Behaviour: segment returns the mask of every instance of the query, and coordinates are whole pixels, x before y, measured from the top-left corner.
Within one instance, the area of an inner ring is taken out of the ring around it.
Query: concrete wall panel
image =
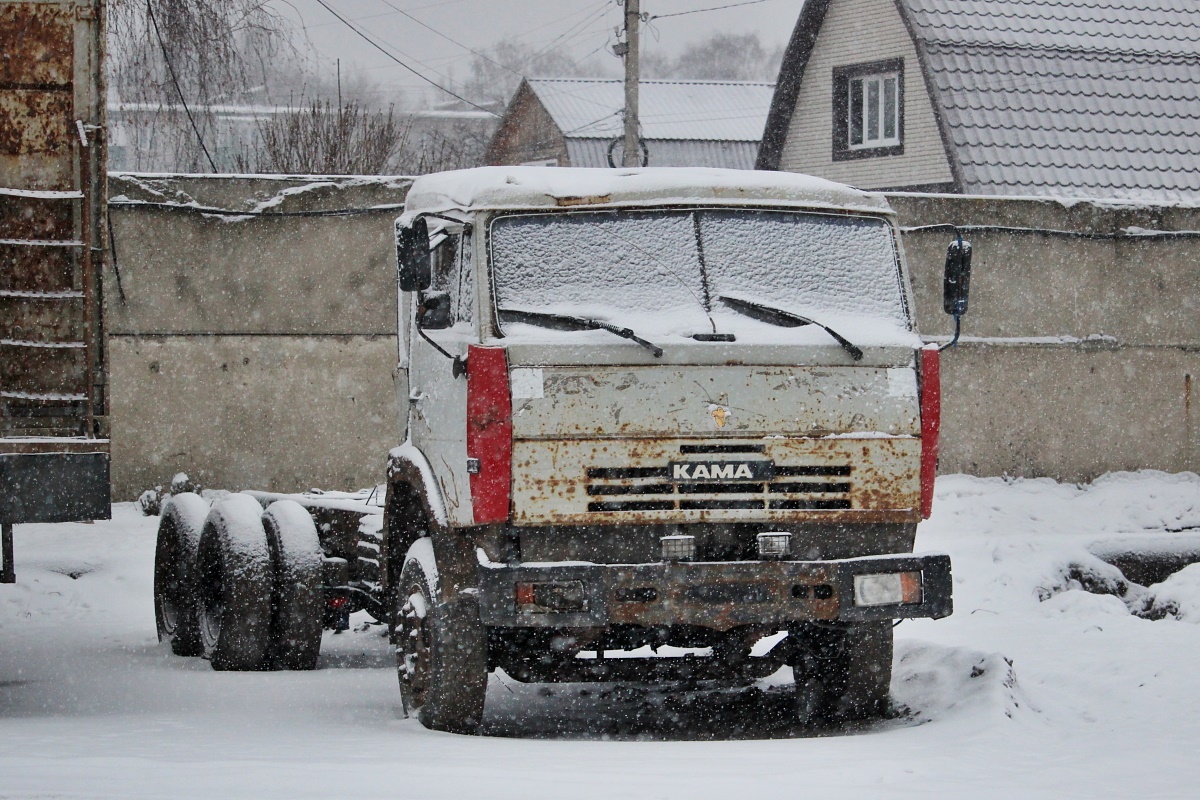
[[[387,450],[397,445],[396,399],[392,375],[397,362],[395,337],[295,336],[110,337],[113,420],[113,497],[124,501],[182,471],[208,488],[296,491],[313,487],[351,489],[383,482]]]

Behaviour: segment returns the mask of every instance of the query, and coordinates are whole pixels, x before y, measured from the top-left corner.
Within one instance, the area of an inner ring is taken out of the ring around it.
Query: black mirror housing
[[[451,303],[449,293],[444,291],[423,291],[420,297],[420,304],[418,310],[418,324],[421,328],[429,330],[440,330],[452,327]]]
[[[959,317],[967,313],[972,253],[970,242],[959,238],[949,245],[945,264],[944,281],[944,309],[946,313]]]
[[[428,227],[424,218],[418,218],[408,227],[402,227],[398,221],[396,225],[397,271],[397,279],[401,290],[406,292],[425,291],[431,284],[431,259]]]

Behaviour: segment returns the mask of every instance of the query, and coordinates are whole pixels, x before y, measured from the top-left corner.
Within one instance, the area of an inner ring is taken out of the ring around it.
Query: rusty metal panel
[[[99,290],[106,199],[103,57],[104,0],[45,0],[41,2],[0,2],[0,455],[24,453],[32,440],[38,444],[38,459],[74,458],[82,441],[96,460],[87,470],[69,470],[60,474],[87,480],[93,503],[71,505],[58,519],[85,519],[105,515],[108,499],[107,442],[98,437],[104,428],[105,347]],[[33,511],[37,497],[8,497],[16,517],[42,518]],[[13,483],[14,490],[45,492],[38,479]],[[42,477],[57,473],[32,470],[27,474]]]
[[[74,257],[70,251],[60,248],[42,248],[20,247],[0,244],[0,292],[68,292],[76,290]]]
[[[74,237],[75,217],[72,198],[50,199],[13,193],[3,195],[0,201],[0,239],[69,240]]]
[[[50,342],[82,342],[84,337],[82,308],[78,302],[70,303],[68,299],[34,297],[10,296],[0,293],[0,340],[15,340],[41,343]]]
[[[842,436],[835,438],[762,438],[740,441],[716,440],[724,451],[703,453],[715,440],[691,439],[600,439],[516,440],[513,451],[513,522],[520,525],[566,524],[609,525],[644,523],[755,522],[771,523],[910,522],[918,521],[920,439],[912,436],[855,438]],[[771,462],[770,478],[753,469],[744,480],[686,469],[682,478],[673,466],[680,463],[722,467],[748,461]]]
[[[60,346],[30,345],[23,342],[16,343],[11,340],[0,340],[0,385],[5,393],[36,395],[69,395],[82,397],[85,393],[86,367],[84,362],[85,350],[82,346]]]
[[[60,154],[70,152],[73,104],[73,97],[69,92],[54,90],[0,89],[0,152],[8,156],[20,156],[32,154]]]
[[[74,4],[30,3],[0,3],[0,89],[6,85],[71,86],[73,79],[74,32],[73,28]]]
[[[512,369],[514,430],[515,438],[679,436],[817,435],[851,432],[874,432],[896,435],[919,434],[916,376],[912,368],[695,366],[612,367],[591,365],[578,367],[516,368]]]

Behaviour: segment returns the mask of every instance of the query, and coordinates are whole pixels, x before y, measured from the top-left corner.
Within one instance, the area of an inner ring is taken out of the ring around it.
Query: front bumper
[[[901,554],[829,561],[669,562],[626,565],[590,564],[482,564],[478,570],[482,620],[486,625],[509,627],[598,627],[619,624],[646,626],[693,625],[722,631],[745,625],[781,625],[809,621],[855,623],[908,618],[941,618],[952,614],[951,564],[948,554]],[[899,572],[920,572],[922,597],[919,602],[871,606],[854,605],[854,576]],[[536,609],[518,602],[518,584],[581,584],[582,602],[572,611]]]

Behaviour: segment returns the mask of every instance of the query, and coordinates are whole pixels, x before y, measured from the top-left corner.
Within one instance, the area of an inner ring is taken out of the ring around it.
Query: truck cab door
[[[409,358],[408,378],[409,434],[413,444],[426,456],[440,485],[452,525],[469,525],[473,522],[466,445],[466,419],[467,385],[465,374],[456,368],[455,357],[465,361],[469,345],[479,343],[472,263],[472,243],[469,228],[454,231],[443,231],[433,235],[432,286],[425,292],[405,293],[410,319],[408,330]]]

